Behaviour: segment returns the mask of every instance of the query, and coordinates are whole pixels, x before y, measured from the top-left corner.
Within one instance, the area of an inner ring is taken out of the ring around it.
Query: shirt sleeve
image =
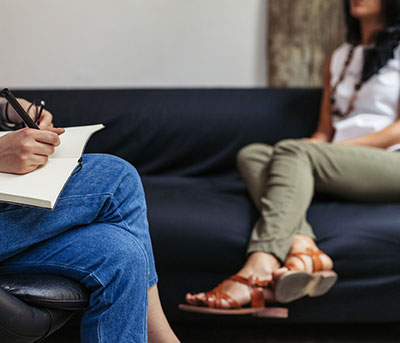
[[[6,107],[7,101],[3,100],[0,100],[0,131],[11,131],[20,129],[24,127],[24,124],[20,123],[16,123],[9,121],[6,115]]]
[[[0,99],[0,129],[3,130],[7,130],[5,123],[5,117],[4,113],[5,105],[5,101],[1,101]]]

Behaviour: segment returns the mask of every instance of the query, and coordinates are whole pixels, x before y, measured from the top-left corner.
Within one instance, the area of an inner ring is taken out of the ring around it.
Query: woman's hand
[[[318,138],[314,138],[312,137],[310,138],[302,138],[303,141],[305,141],[317,144],[326,143],[326,141]]]
[[[44,165],[47,161],[49,156],[54,153],[55,147],[60,144],[59,134],[54,129],[48,130],[40,130],[25,128],[20,130],[8,133],[0,138],[0,172],[19,174],[25,174],[35,170]]]
[[[307,141],[309,142],[318,144],[330,142],[327,134],[326,133],[317,131],[309,138],[302,138],[303,141]]]

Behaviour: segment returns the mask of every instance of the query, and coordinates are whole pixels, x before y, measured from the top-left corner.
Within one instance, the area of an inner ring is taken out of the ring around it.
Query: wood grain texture
[[[269,86],[274,87],[318,87],[322,85],[323,68],[332,51],[345,40],[345,29],[342,0],[269,0],[268,12],[269,16],[268,23],[268,66]]]

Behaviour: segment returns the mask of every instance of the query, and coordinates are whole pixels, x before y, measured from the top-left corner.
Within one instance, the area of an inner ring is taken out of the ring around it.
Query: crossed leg
[[[282,263],[290,265],[292,270],[312,272],[312,260],[307,255],[300,259],[295,254],[308,250],[319,251],[315,241],[315,237],[310,226],[306,220],[304,214],[293,226],[292,230],[283,237],[290,249],[282,254],[275,254],[263,248],[259,242],[255,242],[249,246],[247,259],[244,265],[236,274],[245,278],[256,277],[262,280],[269,280],[280,279],[289,269],[281,267]],[[268,187],[270,186],[269,181],[271,163],[274,153],[274,147],[263,144],[252,144],[239,151],[237,159],[238,168],[253,202],[257,209],[262,213],[270,210],[268,203],[263,201]],[[251,296],[251,289],[245,285],[226,279],[222,284],[222,291],[241,305],[249,303]],[[210,295],[204,293],[186,294],[186,301],[193,305],[208,305]],[[261,241],[266,235],[266,224],[262,215],[253,230],[252,238],[259,238],[258,233],[262,226]],[[334,266],[329,256],[321,253],[320,258],[323,269],[330,269]],[[269,288],[265,288],[264,293],[265,300],[274,300],[274,292]],[[230,308],[231,304],[227,301],[221,300],[221,308]],[[289,258],[281,257],[289,254]]]

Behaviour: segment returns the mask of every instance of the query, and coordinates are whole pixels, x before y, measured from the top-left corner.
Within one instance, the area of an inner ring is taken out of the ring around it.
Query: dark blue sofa
[[[317,89],[134,89],[130,90],[55,90],[17,91],[17,95],[28,99],[43,98],[54,115],[56,125],[65,126],[104,123],[107,128],[90,139],[86,152],[103,152],[117,155],[131,162],[140,171],[146,192],[150,228],[160,280],[159,286],[163,304],[170,321],[199,321],[208,316],[179,312],[176,306],[184,300],[184,293],[210,289],[226,277],[237,271],[244,261],[246,246],[252,226],[258,216],[235,169],[236,152],[242,147],[255,141],[273,144],[285,138],[298,138],[311,135],[317,122],[321,91]],[[338,322],[399,321],[400,314],[400,204],[364,204],[347,202],[317,194],[308,213],[308,219],[314,228],[320,248],[333,258],[339,281],[328,295],[317,298],[305,298],[289,304],[289,322]]]

